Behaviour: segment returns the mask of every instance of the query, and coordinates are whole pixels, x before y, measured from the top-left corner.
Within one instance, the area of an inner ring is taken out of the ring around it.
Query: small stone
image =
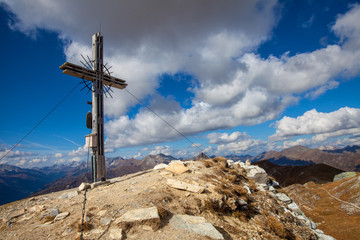
[[[183,163],[176,162],[172,162],[164,169],[175,174],[179,175],[186,172],[190,171],[190,169],[186,167],[185,167]]]
[[[188,192],[184,195],[187,197],[191,196],[190,195],[190,193]]]
[[[78,195],[78,191],[72,191],[70,192],[63,193],[60,197],[57,198],[60,199],[65,199],[74,197]]]
[[[240,197],[237,201],[240,206],[245,205],[247,205],[247,202],[241,198]]]
[[[94,229],[93,230],[92,228],[91,233],[96,234],[101,234],[105,231],[104,230],[97,228]]]
[[[156,170],[159,170],[164,169],[169,165],[162,163],[157,165],[152,169]]]
[[[60,209],[49,209],[49,213],[50,217],[52,217],[56,216],[60,213],[59,210]]]
[[[113,228],[109,230],[109,237],[112,239],[123,239],[123,230],[119,228]]]
[[[17,223],[29,220],[33,217],[33,215],[27,216],[28,215],[24,215],[24,217],[16,222],[19,222]]]
[[[12,227],[10,226],[14,223],[13,222],[9,222],[11,221],[7,222],[6,227],[7,228]]]
[[[227,162],[228,166],[233,169],[235,167],[233,165],[234,161],[230,159],[228,159]]]
[[[68,212],[65,212],[61,213],[57,215],[56,216],[54,220],[55,221],[61,220],[67,217],[67,215],[68,217],[70,213]]]
[[[275,194],[278,200],[282,201],[286,203],[291,203],[292,201],[286,194],[282,193],[278,193],[276,194]]]
[[[246,166],[245,168],[247,171],[247,177],[252,179],[258,183],[260,184],[264,184],[266,185],[269,180],[268,176],[265,171],[265,170],[259,167],[251,165],[252,166]]]
[[[192,184],[188,183],[173,179],[167,179],[167,184],[171,187],[178,189],[184,190],[196,193],[202,193],[205,189],[205,188],[199,185]]]
[[[310,225],[311,229],[316,229],[316,224],[312,221],[310,221]]]
[[[31,212],[41,212],[45,210],[47,208],[43,205],[36,205],[32,207],[28,210]]]
[[[14,215],[14,216],[9,217],[8,220],[12,220],[11,219],[19,217],[25,214],[26,213],[26,209],[23,209],[16,211]]]
[[[62,236],[65,236],[71,233],[72,229],[73,228],[68,227],[70,228],[66,228],[64,232],[63,231]]]
[[[107,210],[101,210],[103,211],[99,211],[97,214],[97,215],[102,216],[104,216],[106,214]]]
[[[295,213],[298,214],[302,214],[302,212],[299,207],[295,202],[293,202],[287,205],[287,207]]]
[[[270,185],[268,188],[269,191],[271,192],[275,192],[276,190],[274,187]]]
[[[248,194],[251,194],[251,192],[250,188],[246,185],[242,187],[247,190]]]
[[[111,218],[102,218],[101,217],[100,222],[103,226],[108,226],[111,222]]]
[[[275,180],[272,179],[271,182],[271,186],[275,188],[280,188],[280,187],[279,183]]]
[[[92,186],[89,184],[84,182],[82,183],[81,184],[78,189],[80,190],[78,191],[82,191],[86,189],[88,189]]]
[[[143,230],[152,231],[153,230],[152,227],[151,227],[147,225],[143,225],[142,228]]]

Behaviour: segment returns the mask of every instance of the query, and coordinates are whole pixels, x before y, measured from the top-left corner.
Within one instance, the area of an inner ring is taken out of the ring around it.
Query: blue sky
[[[141,158],[149,154],[165,153],[178,157],[191,157],[200,153],[199,146],[207,155],[248,154],[255,155],[263,151],[278,150],[300,144],[311,147],[352,145],[360,143],[360,98],[358,92],[360,88],[360,1],[210,1],[198,0],[185,3],[161,0],[147,1],[106,1],[100,5],[95,1],[50,1],[0,0],[1,57],[0,64],[2,70],[0,104],[2,111],[0,122],[0,157],[33,128],[80,80],[63,74],[58,67],[67,60],[80,65],[81,54],[91,56],[91,35],[101,30],[104,40],[105,62],[112,66],[113,75],[125,79],[129,85],[127,89],[189,139],[184,138],[140,104],[125,91],[115,89],[112,97],[105,100],[106,157]],[[33,132],[1,162],[24,167],[31,167],[86,160],[88,151],[84,146],[84,138],[89,132],[85,125],[85,116],[91,107],[85,103],[91,100],[91,95],[80,86]]]

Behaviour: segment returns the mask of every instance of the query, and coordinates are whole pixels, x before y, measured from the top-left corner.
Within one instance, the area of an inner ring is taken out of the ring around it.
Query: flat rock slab
[[[286,203],[291,203],[292,201],[286,194],[282,193],[278,193],[275,195],[277,199]]]
[[[60,213],[59,209],[49,209],[49,213],[50,217],[54,217],[58,215]]]
[[[258,183],[261,184],[267,184],[267,183],[269,180],[268,176],[264,169],[261,168],[256,166],[250,165],[252,166],[246,166],[245,168],[247,171],[247,177],[252,179]]]
[[[186,172],[189,172],[190,170],[189,168],[185,167],[183,163],[179,162],[172,162],[164,169],[175,174],[179,175]]]
[[[111,221],[111,218],[101,218],[100,221],[101,225],[106,226],[110,225]]]
[[[28,210],[31,212],[41,212],[45,210],[47,208],[43,205],[36,205],[32,207]]]
[[[123,239],[123,230],[119,228],[113,228],[109,230],[109,235],[110,239]]]
[[[152,169],[156,170],[165,169],[167,166],[168,168],[168,165],[163,163],[157,165]]]
[[[188,183],[174,179],[167,179],[167,183],[169,186],[177,189],[184,190],[196,193],[202,193],[205,189],[205,188],[199,185],[193,184]]]
[[[224,239],[224,238],[220,232],[211,224],[207,222],[205,218],[196,216],[184,215],[175,215],[170,219],[170,223],[174,228],[181,229],[185,229],[189,231],[203,236],[207,236],[213,239]]]
[[[302,214],[302,212],[299,207],[295,202],[293,202],[287,205],[287,207],[295,213],[298,214]]]
[[[127,212],[118,218],[115,222],[115,224],[129,224],[139,222],[145,225],[151,225],[151,226],[155,231],[160,225],[160,219],[158,211],[156,207],[152,207],[148,208],[143,208],[139,209],[131,210]]]
[[[61,213],[57,215],[56,216],[54,220],[55,221],[61,220],[67,217],[67,215],[68,217],[70,213],[68,212],[65,212]]]
[[[83,182],[82,184],[81,182],[81,184],[78,189],[80,190],[78,191],[84,191],[82,190],[88,189],[92,186],[88,183]]]
[[[60,199],[65,199],[74,197],[78,195],[78,191],[72,191],[70,192],[63,193],[60,197],[57,198]]]

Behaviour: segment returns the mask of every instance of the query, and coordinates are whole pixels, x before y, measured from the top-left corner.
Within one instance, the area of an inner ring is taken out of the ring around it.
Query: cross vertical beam
[[[96,78],[92,85],[92,124],[92,134],[96,134],[97,140],[97,144],[96,148],[93,148],[92,162],[93,170],[93,181],[96,181],[96,179],[100,179],[104,182],[106,178],[105,171],[104,141],[104,116],[103,89],[103,85],[102,81],[103,77],[103,38],[100,34],[100,31],[92,36],[92,53],[93,69],[96,74]]]
[[[103,91],[103,85],[120,89],[123,89],[127,86],[126,81],[109,75],[109,74],[104,73],[103,58],[103,38],[99,32],[92,36],[92,70],[72,63],[66,62],[60,66],[64,74],[80,78],[87,80],[92,82],[92,133],[86,137],[86,146],[92,149],[92,157],[91,161],[92,165],[92,181],[94,182],[98,179],[105,182],[106,178],[104,148],[104,114]]]

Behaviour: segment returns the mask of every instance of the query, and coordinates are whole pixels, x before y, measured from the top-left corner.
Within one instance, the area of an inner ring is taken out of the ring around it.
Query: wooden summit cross
[[[92,121],[91,125],[92,133],[86,137],[86,145],[92,149],[92,157],[91,161],[92,165],[92,181],[95,182],[98,178],[102,181],[106,181],[104,148],[104,121],[103,86],[104,84],[108,86],[120,89],[124,89],[127,85],[124,80],[116,78],[104,73],[103,56],[103,36],[98,32],[92,36],[92,59],[91,63],[92,69],[90,69],[67,62],[60,66],[64,73],[73,76],[81,78],[92,82]]]

